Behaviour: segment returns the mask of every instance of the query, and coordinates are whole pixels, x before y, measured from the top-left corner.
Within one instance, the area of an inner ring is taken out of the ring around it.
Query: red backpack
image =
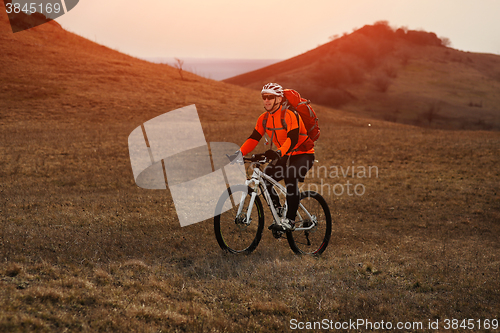
[[[283,90],[285,101],[282,108],[281,117],[281,122],[283,127],[279,129],[287,129],[285,118],[285,110],[288,109],[299,114],[302,120],[307,131],[307,134],[310,140],[314,142],[317,141],[320,135],[320,132],[317,115],[316,114],[310,105],[310,101],[303,98],[300,95],[297,91],[290,89],[285,89]],[[266,126],[269,115],[269,113],[266,113],[263,120],[263,125],[264,129],[268,129]]]
[[[301,97],[297,91],[290,89],[283,89],[284,96],[288,102],[289,106],[293,110],[297,111],[302,119],[307,131],[309,138],[314,142],[318,140],[320,135],[320,130],[318,122],[318,119],[316,114],[310,105],[310,100],[307,100]]]

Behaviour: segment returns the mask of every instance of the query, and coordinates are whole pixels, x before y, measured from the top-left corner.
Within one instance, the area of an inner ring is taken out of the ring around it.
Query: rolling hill
[[[217,244],[211,219],[181,229],[169,190],[144,190],[134,183],[128,151],[128,136],[137,126],[158,115],[193,103],[197,106],[207,141],[226,141],[240,144],[250,135],[263,106],[258,91],[185,73],[183,80],[174,67],[144,62],[67,32],[54,21],[13,35],[0,1],[0,233],[0,332],[284,332],[293,319],[302,323],[327,317],[334,325],[362,318],[375,322],[410,322],[413,331],[425,331],[430,319],[443,321],[447,318],[478,318],[473,324],[492,325],[499,312],[500,228],[500,171],[500,132],[484,131],[441,130],[370,119],[323,106],[315,105],[321,120],[322,135],[316,146],[316,167],[303,185],[320,191],[331,209],[334,225],[329,246],[320,258],[294,255],[284,239],[276,240],[265,227],[260,245],[250,256],[233,256],[222,252]],[[333,169],[375,166],[377,173],[367,178],[349,172],[339,176]],[[349,184],[364,188],[362,196],[337,192]],[[264,207],[266,226],[271,223],[269,211]]]
[[[443,128],[478,129],[500,129],[500,56],[459,51],[443,45],[449,43],[447,39],[442,40],[432,33],[402,29],[392,29],[385,21],[364,27],[295,57],[256,71],[229,78],[226,82],[258,90],[265,82],[277,82],[299,91],[307,98],[317,103],[340,108],[364,116],[424,126],[433,126]]]
[[[123,117],[131,117],[145,120],[169,110],[196,103],[201,113],[209,119],[212,115],[227,109],[235,110],[237,96],[249,94],[242,89],[202,78],[185,71],[183,81],[177,70],[170,66],[154,64],[125,55],[66,31],[57,22],[53,21],[33,29],[13,34],[6,13],[0,14],[0,51],[2,62],[2,69],[0,76],[0,107],[8,112],[3,112],[2,121],[7,122],[11,117],[28,120],[39,118],[44,120],[65,118],[66,121],[87,121],[104,122]],[[239,106],[245,108],[242,114],[251,117],[251,107]],[[230,120],[234,112],[226,112],[225,116]],[[210,106],[210,114],[206,110]]]

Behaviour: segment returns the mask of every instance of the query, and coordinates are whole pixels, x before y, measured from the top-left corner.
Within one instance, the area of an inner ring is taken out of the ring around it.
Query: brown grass
[[[258,249],[250,256],[230,256],[219,250],[210,220],[181,229],[169,191],[142,190],[134,184],[127,149],[127,134],[146,120],[170,110],[196,102],[207,140],[241,143],[250,134],[261,108],[258,93],[186,74],[183,82],[173,68],[135,60],[46,25],[13,36],[2,26],[0,49],[2,62],[9,64],[0,76],[4,87],[0,101],[0,332],[42,331],[261,332],[288,330],[290,320],[315,321],[326,318],[336,321],[364,318],[376,321],[423,321],[450,318],[497,319],[500,307],[499,194],[500,135],[495,132],[439,131],[352,117],[341,111],[316,106],[323,132],[317,147],[317,166],[378,166],[379,178],[324,178],[328,184],[363,183],[367,192],[362,196],[325,194],[335,221],[331,243],[321,258],[294,256],[285,241],[276,241],[266,229]],[[67,65],[58,65],[51,57],[52,52],[74,52]],[[58,37],[44,49],[32,48],[50,34]],[[34,87],[46,87],[46,95],[31,98]],[[308,177],[306,184],[322,183],[319,177]]]

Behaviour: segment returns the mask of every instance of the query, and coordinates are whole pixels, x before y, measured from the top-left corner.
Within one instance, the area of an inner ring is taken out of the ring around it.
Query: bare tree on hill
[[[181,80],[184,80],[183,75],[183,69],[184,61],[178,58],[174,58],[176,62],[174,65],[174,67],[178,70],[181,77]]]
[[[428,110],[422,114],[423,118],[427,120],[429,125],[430,126],[433,120],[434,120],[438,117],[437,116],[441,109],[441,107],[440,103],[432,103],[431,105],[430,103]]]

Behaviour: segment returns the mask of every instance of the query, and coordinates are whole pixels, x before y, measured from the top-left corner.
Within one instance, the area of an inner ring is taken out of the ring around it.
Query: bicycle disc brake
[[[246,229],[249,225],[251,221],[251,218],[247,223],[247,219],[246,214],[242,213],[235,218],[235,223],[237,227],[241,230],[242,230]]]

